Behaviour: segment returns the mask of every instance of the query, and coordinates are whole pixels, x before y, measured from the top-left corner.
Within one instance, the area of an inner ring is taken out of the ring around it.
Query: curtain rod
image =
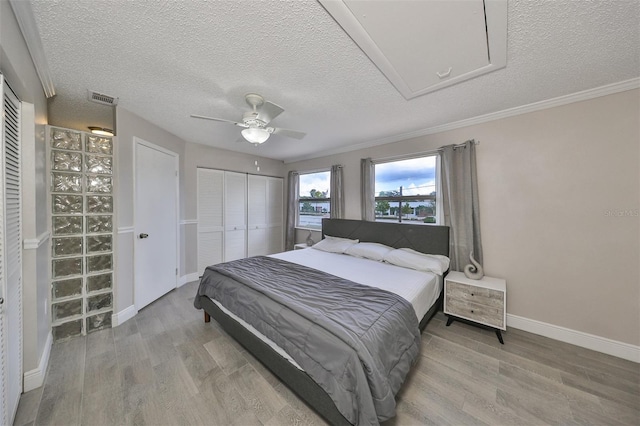
[[[477,141],[473,139],[472,139],[460,144],[454,145],[454,149],[458,148],[465,147],[467,142],[470,142],[474,144],[475,145],[479,145],[481,141]],[[438,149],[439,151],[443,149],[443,147],[442,147]]]
[[[332,165],[332,166],[315,169],[299,171],[296,171],[299,175],[304,174],[310,174],[324,172],[330,172],[332,167],[335,165]],[[340,164],[338,164],[334,166],[336,166],[340,168],[344,168],[344,166]]]
[[[407,154],[403,154],[395,156],[384,157],[372,159],[373,163],[394,161],[393,160],[409,159],[436,154],[443,151],[443,147],[438,148],[427,151],[416,152]],[[454,145],[454,149],[464,147],[466,144],[466,142],[460,144]],[[473,140],[472,138],[471,142],[475,145],[479,145],[481,141]]]

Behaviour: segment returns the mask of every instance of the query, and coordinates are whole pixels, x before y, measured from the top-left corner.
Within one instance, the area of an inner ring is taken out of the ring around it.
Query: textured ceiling
[[[32,0],[32,6],[57,94],[50,102],[50,123],[80,129],[91,125],[108,126],[113,122],[110,108],[86,102],[87,89],[119,97],[119,105],[187,141],[284,160],[314,156],[350,145],[367,143],[617,82],[640,76],[640,2],[633,0],[601,1],[509,1],[507,68],[406,101],[317,1],[264,1]],[[254,91],[286,109],[271,124],[308,133],[302,142],[275,135],[258,149],[247,143],[237,143],[240,129],[231,125],[189,118],[192,113],[239,121],[247,107],[243,94]]]

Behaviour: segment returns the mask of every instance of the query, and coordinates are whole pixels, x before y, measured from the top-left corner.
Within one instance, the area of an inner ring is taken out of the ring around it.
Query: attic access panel
[[[396,1],[319,0],[324,7],[368,56],[407,100],[504,67],[506,63],[507,19],[507,0],[413,1],[400,0]]]

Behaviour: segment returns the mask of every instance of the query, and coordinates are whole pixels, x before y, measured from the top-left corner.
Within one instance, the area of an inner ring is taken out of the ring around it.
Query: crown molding
[[[49,66],[47,62],[38,28],[35,20],[30,2],[21,0],[9,0],[10,4],[19,26],[25,41],[37,73],[40,80],[46,97],[49,98],[56,94]]]
[[[285,164],[359,150],[401,141],[483,123],[532,112],[613,94],[621,92],[640,88],[640,77],[631,79],[558,97],[508,109],[471,118],[397,135],[326,151],[319,155],[309,155],[291,158],[284,161]]]

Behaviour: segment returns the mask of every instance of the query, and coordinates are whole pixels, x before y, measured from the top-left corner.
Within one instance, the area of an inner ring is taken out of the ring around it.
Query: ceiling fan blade
[[[267,124],[274,119],[284,111],[284,109],[277,105],[268,101],[267,101],[259,108],[258,114],[256,118],[266,123]]]
[[[273,134],[276,134],[292,138],[299,139],[303,139],[306,135],[306,133],[292,130],[288,129],[278,128],[274,128]]]
[[[237,126],[244,127],[248,127],[243,123],[241,123],[229,120],[211,117],[198,115],[192,114],[191,117],[200,119],[204,119],[208,120],[221,122],[233,124]]]

